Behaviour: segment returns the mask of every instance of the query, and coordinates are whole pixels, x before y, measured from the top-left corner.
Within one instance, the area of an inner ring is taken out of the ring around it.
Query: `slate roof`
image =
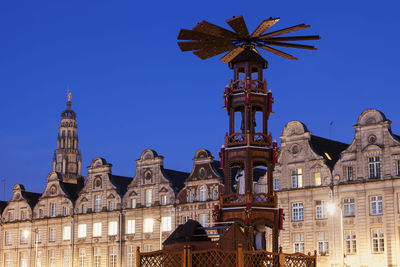
[[[7,205],[9,203],[6,201],[0,201],[0,214],[1,214]]]
[[[332,140],[313,135],[311,135],[311,146],[314,151],[319,155],[323,157],[326,161],[326,164],[332,169],[333,167],[340,157],[340,153],[346,149],[349,145],[347,144]],[[327,153],[331,159],[329,159],[325,153]]]
[[[35,206],[39,199],[41,195],[41,193],[37,193],[33,192],[22,191],[21,193],[23,197],[27,200],[28,203],[31,207],[32,208]]]
[[[131,182],[133,178],[124,176],[115,175],[111,175],[110,180],[112,184],[118,188],[121,195],[121,196],[125,194],[127,190],[128,186]]]
[[[74,203],[77,198],[78,198],[78,185],[76,184],[70,183],[60,182],[60,184],[63,188],[68,194],[70,198]]]
[[[211,162],[211,165],[213,169],[216,173],[217,174],[222,177],[224,177],[223,169],[221,167],[221,162],[219,161],[215,161],[215,160]]]
[[[177,171],[176,170],[166,169],[162,167],[161,170],[164,176],[172,183],[172,187],[176,195],[184,186],[184,183],[187,178],[188,178],[189,174],[190,173],[185,172]]]

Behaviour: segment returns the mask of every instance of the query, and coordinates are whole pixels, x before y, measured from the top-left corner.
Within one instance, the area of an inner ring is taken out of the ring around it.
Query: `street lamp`
[[[338,205],[332,202],[329,202],[327,206],[327,210],[329,214],[332,218],[332,233],[334,233],[334,213],[335,215],[337,208],[339,211],[340,219],[341,241],[341,252],[342,266],[344,266],[344,244],[343,239],[344,235],[343,222],[343,212],[341,206]],[[336,251],[334,248],[335,258],[334,266],[336,266]],[[333,239],[333,245],[335,248],[335,239]]]

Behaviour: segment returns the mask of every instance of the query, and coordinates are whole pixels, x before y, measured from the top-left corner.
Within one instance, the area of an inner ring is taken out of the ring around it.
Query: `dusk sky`
[[[275,139],[279,139],[285,124],[292,120],[302,121],[313,134],[329,138],[329,123],[333,121],[331,138],[350,144],[354,134],[353,127],[362,111],[369,108],[379,109],[393,122],[392,131],[400,134],[400,116],[399,99],[400,69],[399,34],[400,25],[398,1],[233,1],[203,1],[0,1],[0,82],[2,122],[0,128],[0,179],[6,179],[6,201],[11,197],[13,186],[18,183],[24,184],[27,191],[43,192],[48,174],[52,169],[52,158],[56,145],[60,115],[66,105],[66,89],[69,84],[72,94],[72,107],[77,113],[79,144],[83,159],[83,176],[87,174],[86,168],[94,157],[102,157],[113,164],[113,173],[133,177],[137,160],[144,149],[152,148],[165,157],[164,167],[190,172],[194,153],[201,148],[209,149],[217,160],[228,124],[228,118],[223,106],[222,91],[232,77],[232,71],[219,60],[222,55],[203,61],[189,52],[182,53],[175,42],[180,28],[190,29],[203,19],[227,28],[225,20],[236,15],[243,15],[251,33],[262,20],[271,17],[281,17],[280,21],[269,30],[273,31],[302,23],[312,25],[309,29],[298,31],[294,35],[322,35],[322,40],[306,43],[318,47],[318,51],[280,49],[298,57],[299,61],[290,61],[266,52],[261,54],[270,64],[264,74],[275,97],[274,113],[270,118],[270,129]],[[0,199],[4,199],[1,186]]]

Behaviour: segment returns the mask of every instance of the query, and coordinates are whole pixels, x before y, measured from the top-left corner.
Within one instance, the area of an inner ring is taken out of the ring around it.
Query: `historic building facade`
[[[78,148],[76,116],[68,100],[66,110],[62,113],[52,171],[48,174],[46,187],[42,193],[28,192],[22,184],[14,185],[12,200],[0,203],[1,220],[0,231],[0,266],[5,267],[133,267],[135,263],[135,251],[137,246],[143,251],[158,250],[163,240],[179,225],[190,219],[195,219],[205,226],[212,225],[213,208],[224,189],[222,168],[208,150],[200,149],[194,154],[192,171],[188,173],[164,168],[163,157],[149,149],[145,150],[138,159],[134,177],[125,177],[112,174],[112,164],[101,158],[94,158],[88,168],[87,178],[81,176],[81,154]],[[286,124],[281,137],[281,150],[274,174],[274,189],[278,196],[279,206],[284,209],[285,216],[284,229],[280,233],[280,244],[285,252],[307,252],[317,250],[319,255],[318,260],[320,266],[400,266],[400,138],[391,132],[390,123],[380,111],[367,110],[360,115],[355,127],[355,137],[350,145],[322,138],[311,134],[301,122],[293,121]],[[254,192],[266,192],[268,187],[266,179],[258,174],[254,182]],[[271,231],[267,229],[267,249],[272,250]]]

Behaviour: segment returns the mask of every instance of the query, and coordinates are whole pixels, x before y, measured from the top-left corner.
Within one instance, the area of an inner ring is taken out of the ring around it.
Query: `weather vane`
[[[202,21],[195,26],[192,30],[181,29],[177,40],[185,40],[177,43],[182,51],[195,51],[192,53],[202,59],[206,59],[228,51],[230,52],[221,58],[222,62],[228,63],[232,60],[244,50],[249,49],[259,54],[257,47],[287,59],[297,60],[297,58],[291,55],[276,49],[270,46],[278,46],[304,49],[317,50],[314,46],[300,44],[288,43],[285,41],[296,41],[319,40],[320,36],[316,35],[308,36],[298,36],[276,37],[281,35],[310,27],[310,25],[301,24],[264,34],[268,29],[278,22],[280,18],[270,18],[262,21],[258,27],[250,34],[242,16],[236,16],[226,21],[229,26],[234,30],[234,32],[213,24],[206,21]]]
[[[67,93],[68,101],[70,102],[72,97],[72,93],[70,92],[69,85],[67,87],[67,91],[68,95]]]

